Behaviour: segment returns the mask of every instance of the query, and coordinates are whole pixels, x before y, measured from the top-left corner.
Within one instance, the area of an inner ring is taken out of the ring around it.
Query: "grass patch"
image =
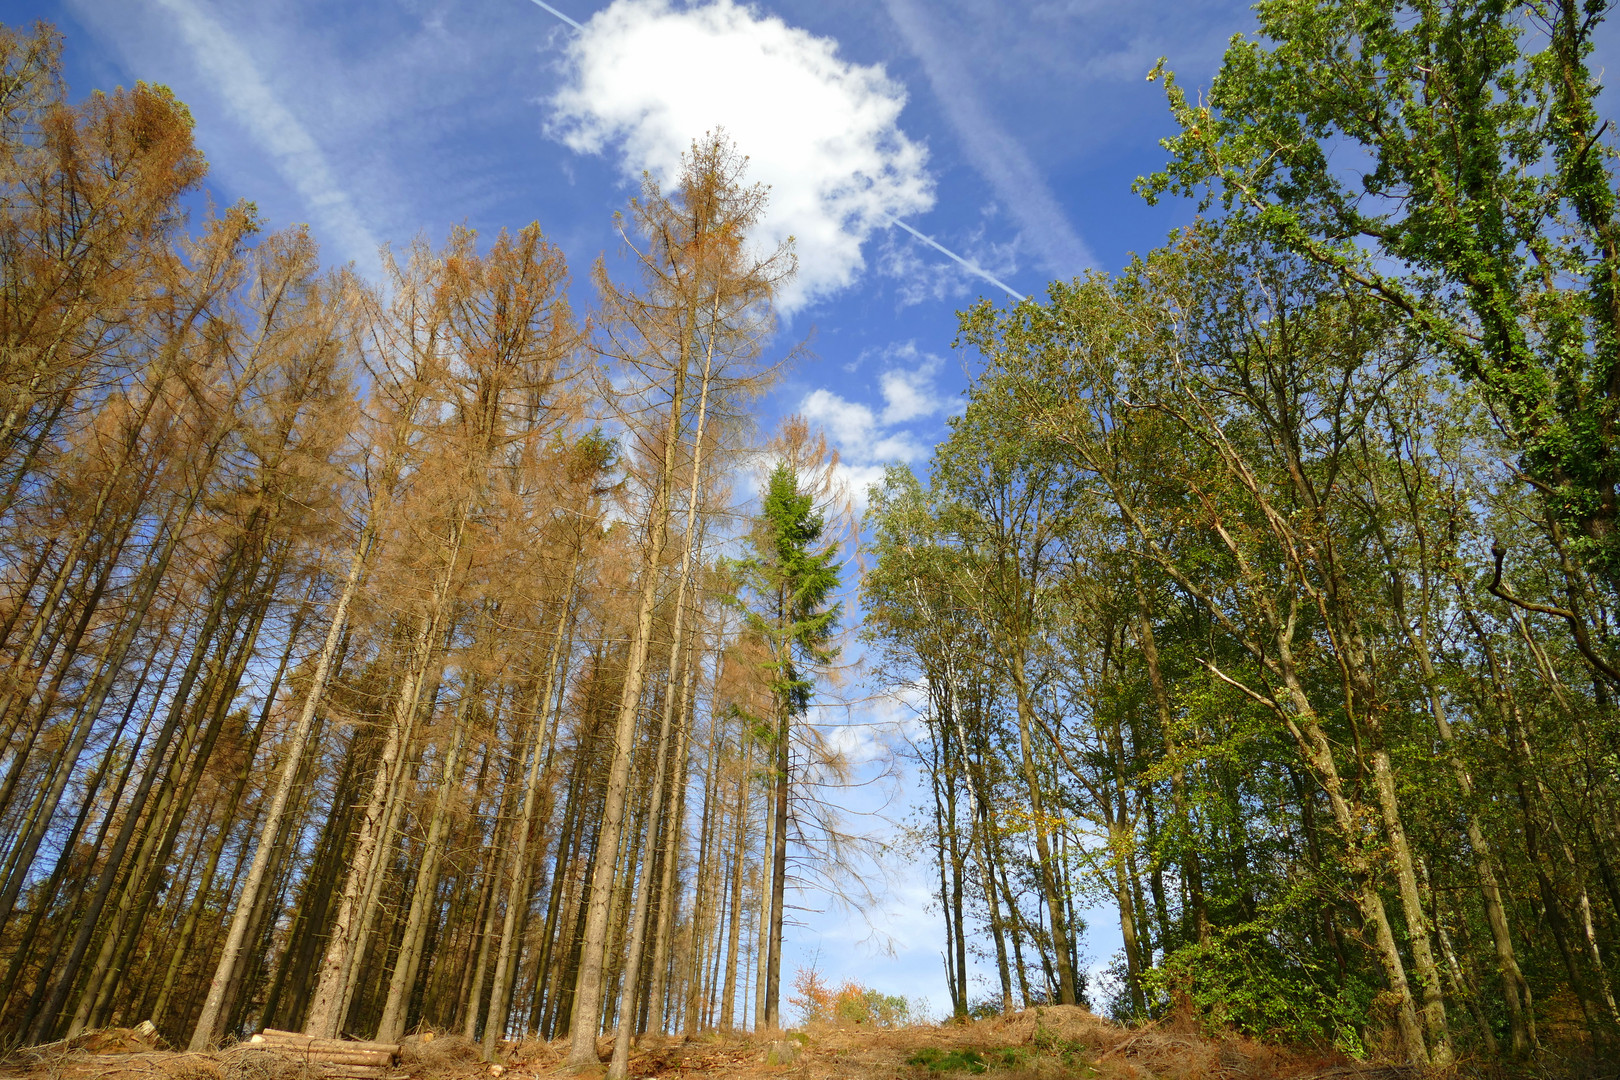
[[[1072,1065],[1088,1049],[1083,1042],[1062,1039],[1058,1034],[1041,1024],[1037,1018],[1037,1026],[1032,1043],[1039,1052],[1059,1057],[1066,1066]]]
[[[920,1050],[906,1060],[909,1065],[926,1068],[929,1072],[938,1074],[953,1073],[983,1074],[994,1068],[1014,1068],[1024,1063],[1025,1053],[1018,1048],[978,1049],[954,1049],[947,1052],[935,1047],[928,1047]]]

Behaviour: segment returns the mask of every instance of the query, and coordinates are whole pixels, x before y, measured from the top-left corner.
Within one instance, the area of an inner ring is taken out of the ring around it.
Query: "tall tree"
[[[826,518],[793,461],[780,461],[768,476],[760,513],[748,540],[754,554],[735,564],[746,623],[762,637],[767,657],[765,664],[772,700],[772,715],[759,718],[770,760],[771,847],[767,854],[769,871],[769,927],[765,938],[764,1023],[769,1031],[780,1028],[780,977],[791,794],[794,768],[792,745],[794,721],[804,715],[813,698],[816,673],[837,658],[832,643],[842,606],[830,598],[838,586],[837,546],[825,537]]]
[[[1519,451],[1522,476],[1545,501],[1551,541],[1600,578],[1610,597],[1620,586],[1620,224],[1611,141],[1605,139],[1591,55],[1612,5],[1605,0],[1507,4],[1486,0],[1440,5],[1384,0],[1269,0],[1256,6],[1261,40],[1234,40],[1206,98],[1194,106],[1160,63],[1179,134],[1166,141],[1171,164],[1138,185],[1151,200],[1166,192],[1203,193],[1276,241],[1333,271],[1399,312],[1498,407]],[[1603,644],[1602,617],[1575,580],[1551,613],[1566,621],[1577,648],[1597,675],[1620,687],[1620,660]],[[1332,151],[1345,143],[1367,154],[1370,168],[1341,170]]]
[[[596,278],[603,305],[601,353],[626,367],[641,383],[632,387],[634,409],[628,408],[636,457],[649,463],[648,494],[639,522],[642,554],[626,666],[610,746],[609,771],[596,850],[609,855],[594,862],[574,998],[568,1065],[577,1067],[598,1062],[595,1038],[601,1022],[610,915],[615,891],[616,853],[622,839],[632,751],[646,683],[654,610],[660,595],[680,450],[692,422],[691,382],[701,367],[706,385],[725,377],[718,393],[730,398],[758,386],[754,364],[774,323],[771,302],[779,286],[796,269],[790,247],[761,258],[746,243],[764,208],[765,190],[741,184],[744,163],[722,135],[714,134],[687,154],[676,190],[667,196],[650,177],[632,206],[635,238],[626,224],[620,229],[643,280],[640,293],[622,289],[599,264]],[[707,409],[717,407],[714,398],[704,397]]]

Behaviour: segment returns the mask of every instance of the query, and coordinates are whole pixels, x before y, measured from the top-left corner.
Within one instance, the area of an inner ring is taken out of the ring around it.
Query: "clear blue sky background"
[[[666,170],[673,153],[716,123],[731,131],[785,206],[770,228],[798,234],[805,275],[785,329],[783,347],[813,331],[813,357],[793,368],[765,404],[765,430],[781,415],[803,411],[829,432],[857,489],[894,459],[923,467],[972,372],[950,349],[957,309],[998,290],[882,221],[894,213],[1023,293],[1039,293],[1051,278],[1117,268],[1191,217],[1187,203],[1150,208],[1129,191],[1132,178],[1163,163],[1157,140],[1170,131],[1161,88],[1143,77],[1161,54],[1190,89],[1207,84],[1229,36],[1252,28],[1252,14],[1238,0],[879,0],[767,0],[751,7],[556,0],[582,31],[524,0],[0,0],[0,19],[13,24],[49,19],[67,35],[67,70],[74,95],[142,80],[168,84],[193,110],[215,201],[254,200],[271,227],[307,221],[328,259],[375,275],[377,245],[441,238],[453,223],[491,232],[537,220],[570,257],[580,308],[589,306],[588,265],[616,245],[611,225],[641,169]],[[892,957],[871,949],[867,921],[832,909],[790,932],[789,966],[817,953],[822,971],[945,1005],[941,922],[927,910],[927,872],[890,863],[895,879],[871,921],[893,941]],[[1112,911],[1095,910],[1085,948],[1098,965],[1118,947]],[[856,719],[898,718],[897,708],[872,707]]]

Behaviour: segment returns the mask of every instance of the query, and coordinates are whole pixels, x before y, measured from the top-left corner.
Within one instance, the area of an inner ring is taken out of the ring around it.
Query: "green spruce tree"
[[[832,644],[842,604],[829,601],[839,582],[835,543],[825,540],[825,516],[816,509],[814,495],[802,489],[798,472],[785,461],[772,471],[750,541],[754,554],[733,564],[739,586],[735,600],[749,628],[766,642],[768,677],[775,714],[763,724],[774,750],[770,865],[771,879],[768,946],[766,959],[765,1027],[779,1029],[780,969],[790,775],[790,737],[792,720],[807,711],[815,689],[814,672],[835,661],[837,650]]]

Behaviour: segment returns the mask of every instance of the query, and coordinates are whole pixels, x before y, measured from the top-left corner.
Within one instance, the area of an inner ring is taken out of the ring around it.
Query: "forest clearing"
[[[648,65],[622,58],[677,25],[817,83],[890,158],[826,186],[821,233],[785,231],[742,139],[721,123],[681,131],[667,162],[591,192],[601,221],[444,230],[378,248],[374,270],[330,257],[309,225],[274,226],[251,199],[218,200],[196,113],[167,83],[71,91],[67,41],[49,22],[0,32],[0,1070],[51,1080],[462,1080],[533,1075],[1303,1077],[1615,1076],[1620,1054],[1620,191],[1601,71],[1608,0],[1261,0],[1196,94],[1161,60],[1145,73],[1172,130],[1135,194],[1183,214],[1150,251],[1051,280],[1032,297],[917,231],[975,291],[928,333],[964,372],[959,397],[931,389],[944,361],[911,343],[862,354],[828,334],[851,381],[867,362],[882,408],[807,386],[815,303],[857,281],[867,235],[899,211],[837,201],[898,186],[927,156],[897,126],[905,95],[881,65],[840,60],[835,43],[733,0],[616,0],[551,39],[581,74],[601,47],[616,86]],[[224,6],[162,0],[227,75]],[[793,166],[844,159],[844,124]],[[576,126],[547,134],[583,156],[594,143]],[[897,940],[929,969],[888,963]],[[937,439],[900,426],[933,415]]]
[[[1234,1036],[1211,1040],[1192,1031],[1130,1030],[1073,1006],[1054,1006],[964,1023],[889,1027],[813,1025],[777,1036],[720,1035],[650,1038],[630,1056],[630,1076],[743,1078],[776,1076],[806,1080],[948,1080],[977,1074],[1004,1080],[1056,1080],[1060,1078],[1199,1080],[1408,1080],[1421,1074],[1408,1067],[1359,1064],[1339,1053],[1285,1049]],[[138,1032],[118,1030],[26,1052],[0,1064],[0,1075],[41,1080],[309,1080],[336,1075],[332,1069],[243,1043],[212,1053],[186,1053],[155,1049]],[[593,1075],[560,1068],[568,1047],[531,1040],[501,1045],[495,1069],[468,1039],[425,1032],[407,1037],[388,1076],[413,1080],[525,1080],[532,1077]]]

